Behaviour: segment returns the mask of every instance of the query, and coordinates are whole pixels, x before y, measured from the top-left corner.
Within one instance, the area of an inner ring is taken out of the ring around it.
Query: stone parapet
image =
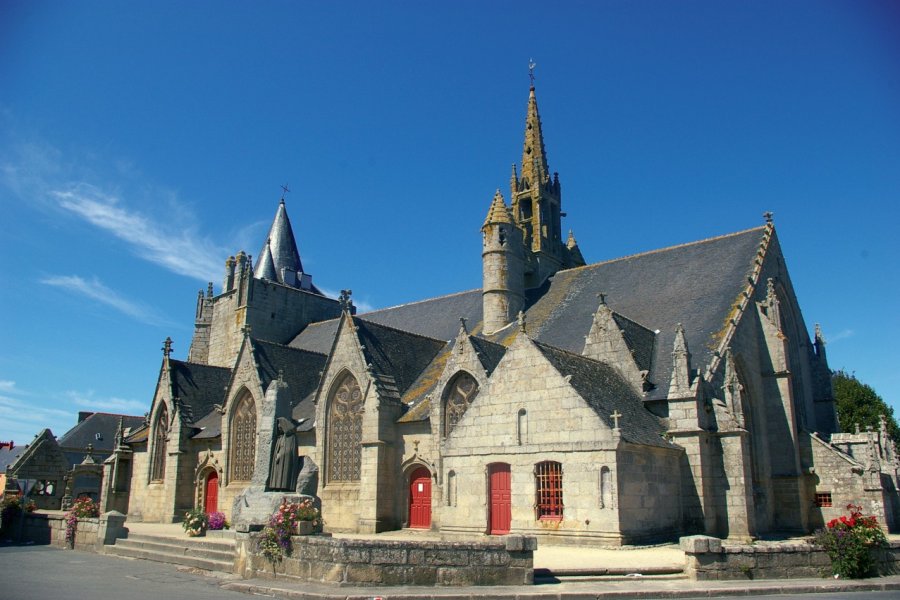
[[[831,562],[826,552],[806,538],[775,542],[757,542],[750,544],[737,544],[707,536],[690,536],[681,538],[681,547],[686,556],[685,574],[696,580],[724,580],[791,579],[828,577],[831,573]],[[878,575],[900,574],[900,540],[890,542],[889,547],[879,552]]]
[[[371,585],[398,586],[402,585],[451,586],[523,585],[533,583],[533,553],[537,546],[536,538],[528,536],[507,536],[498,541],[484,542],[387,541],[364,539],[337,539],[327,536],[292,536],[293,553],[274,566],[256,551],[259,533],[237,533],[236,540],[238,557],[236,561],[244,578],[258,577],[262,578],[285,577],[300,581],[338,585]]]
[[[73,549],[94,552],[100,552],[103,545],[114,545],[116,538],[127,537],[127,530],[124,526],[125,516],[115,511],[111,511],[96,518],[87,518],[79,519],[77,524]],[[66,541],[66,513],[62,511],[47,511],[24,515],[19,541],[50,545],[61,548],[68,548]]]

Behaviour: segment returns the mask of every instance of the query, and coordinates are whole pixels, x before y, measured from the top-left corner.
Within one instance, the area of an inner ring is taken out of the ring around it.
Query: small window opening
[[[561,464],[554,461],[545,461],[536,465],[536,471],[537,513],[538,520],[561,520],[563,516],[563,497]]]
[[[831,492],[824,492],[820,493],[816,493],[815,498],[815,505],[821,508],[832,507],[832,496]]]

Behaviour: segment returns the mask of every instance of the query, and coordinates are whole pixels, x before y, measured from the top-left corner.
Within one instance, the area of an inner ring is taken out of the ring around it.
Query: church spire
[[[526,118],[525,134],[521,168],[522,166],[521,180],[530,188],[539,187],[549,181],[550,175],[547,159],[534,87],[532,86],[530,90]]]
[[[268,279],[285,285],[307,289],[312,285],[307,274],[304,278],[303,268],[291,224],[285,206],[284,198],[282,198],[269,232],[266,242],[260,252],[254,275],[258,279]]]

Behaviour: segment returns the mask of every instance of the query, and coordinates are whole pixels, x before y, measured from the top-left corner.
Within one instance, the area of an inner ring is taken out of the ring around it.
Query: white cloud
[[[157,314],[155,310],[140,303],[126,299],[94,277],[90,282],[76,275],[58,275],[43,278],[40,282],[47,285],[63,288],[69,291],[73,291],[91,299],[111,307],[120,312],[149,325],[159,325],[172,326],[171,322]]]
[[[0,392],[9,393],[14,393],[17,391],[15,387],[15,381],[7,380],[0,380]]]
[[[74,412],[60,409],[44,407],[32,402],[27,402],[6,396],[0,395],[0,439],[15,441],[19,446],[29,443],[33,437],[45,428],[50,428],[54,435],[60,436],[70,429],[77,422],[77,416]]]
[[[184,224],[191,219],[186,218],[185,209],[172,202],[181,214],[164,225],[143,214],[123,206],[117,197],[105,193],[95,186],[85,183],[70,184],[65,190],[55,189],[50,193],[58,202],[60,207],[127,243],[138,256],[176,273],[206,282],[215,280],[221,270],[220,259],[226,252],[207,239],[200,236],[193,227]]]
[[[825,337],[826,343],[833,343],[849,338],[853,337],[855,335],[855,331],[851,329],[845,329],[833,335],[826,335]]]
[[[111,412],[124,414],[141,415],[149,409],[149,403],[131,399],[124,399],[116,397],[98,398],[93,390],[85,392],[69,391],[65,392],[65,396],[71,400],[76,406],[98,411]]]

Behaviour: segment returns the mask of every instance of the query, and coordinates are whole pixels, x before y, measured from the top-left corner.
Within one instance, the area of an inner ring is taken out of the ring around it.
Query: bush
[[[224,514],[220,512],[207,513],[207,522],[209,530],[216,530],[229,529],[230,525],[226,519]]]
[[[816,532],[816,543],[824,548],[831,560],[833,573],[840,578],[862,578],[872,573],[876,565],[876,560],[872,550],[886,546],[887,542],[885,535],[878,525],[877,520],[874,516],[862,516],[861,507],[853,504],[848,504],[847,508],[850,512],[850,517],[842,516],[827,523],[825,528]]]
[[[10,496],[3,499],[0,503],[0,531],[5,531],[10,528],[15,520],[21,513],[23,509],[20,498],[16,496]]]

